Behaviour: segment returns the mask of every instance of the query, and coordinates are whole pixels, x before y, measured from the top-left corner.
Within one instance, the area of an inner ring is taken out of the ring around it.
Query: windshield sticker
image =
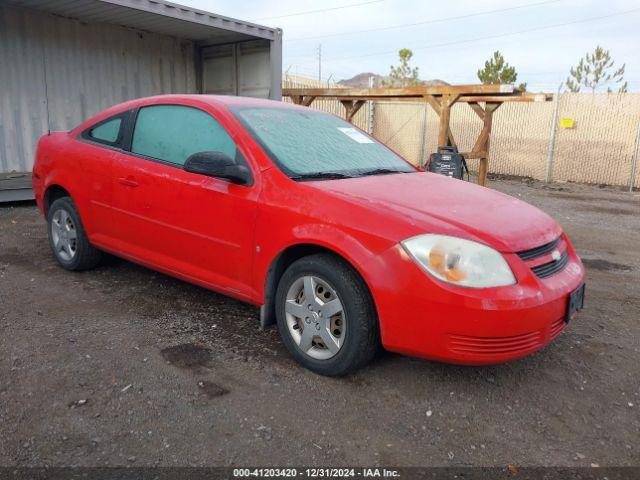
[[[368,137],[361,132],[354,128],[342,128],[338,127],[338,131],[339,130],[353,140],[359,143],[365,144],[370,143],[375,143],[372,139]]]

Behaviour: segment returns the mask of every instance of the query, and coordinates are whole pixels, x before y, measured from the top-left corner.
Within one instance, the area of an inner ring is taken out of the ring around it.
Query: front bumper
[[[563,270],[548,278],[537,278],[526,263],[513,254],[505,255],[519,283],[513,286],[478,289],[459,287],[440,282],[427,274],[397,245],[383,253],[370,266],[375,272],[369,277],[379,280],[371,287],[379,316],[383,344],[386,349],[404,354],[453,363],[476,365],[500,363],[528,355],[546,346],[564,329],[568,295],[583,282],[585,269],[567,241],[569,259]]]

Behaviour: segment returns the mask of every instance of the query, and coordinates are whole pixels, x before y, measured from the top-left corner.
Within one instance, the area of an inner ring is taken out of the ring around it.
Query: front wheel
[[[279,283],[276,296],[276,313],[279,332],[287,348],[297,361],[307,368],[322,375],[337,376],[349,373],[368,363],[375,354],[379,345],[378,321],[374,305],[367,287],[356,271],[342,260],[330,254],[317,254],[295,261],[284,273]]]

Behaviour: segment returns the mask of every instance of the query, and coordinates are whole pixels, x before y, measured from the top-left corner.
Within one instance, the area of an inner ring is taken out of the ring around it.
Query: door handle
[[[119,179],[118,177],[118,182],[123,185],[134,188],[139,186],[139,183],[132,177],[120,177]]]

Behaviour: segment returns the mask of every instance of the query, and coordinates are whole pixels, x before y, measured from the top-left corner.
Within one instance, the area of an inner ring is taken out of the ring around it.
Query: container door
[[[225,45],[221,46],[207,47],[202,49],[202,72],[203,76],[202,89],[202,93],[206,94],[229,95],[237,95],[237,85],[236,62],[235,56],[236,52],[235,45]]]
[[[262,98],[269,98],[271,83],[270,46],[268,41],[257,40],[259,41],[244,42],[237,45],[238,83],[238,95],[243,96]]]
[[[262,98],[269,98],[271,82],[270,47],[269,41],[258,40],[229,45],[204,47],[202,51],[202,92],[206,94],[233,95]]]

